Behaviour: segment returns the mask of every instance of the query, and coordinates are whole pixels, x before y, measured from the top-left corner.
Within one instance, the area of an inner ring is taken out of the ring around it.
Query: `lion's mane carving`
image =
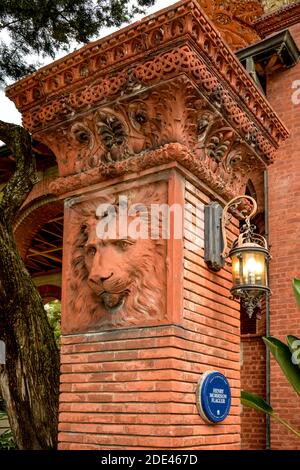
[[[99,219],[96,215],[96,211],[101,203],[116,205],[117,195],[112,196],[77,204],[72,208],[73,214],[73,238],[71,252],[71,264],[68,277],[69,291],[69,298],[67,328],[68,332],[77,331],[94,331],[104,327],[142,325],[163,319],[166,313],[166,244],[165,240],[138,239],[133,242],[110,240],[103,241],[97,237],[96,226]],[[163,183],[157,183],[145,189],[137,188],[125,194],[128,198],[128,208],[135,204],[142,204],[149,210],[150,204],[160,204],[164,202],[165,187]]]

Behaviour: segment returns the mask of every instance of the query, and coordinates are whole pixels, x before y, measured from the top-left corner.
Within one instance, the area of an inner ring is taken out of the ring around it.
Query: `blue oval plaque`
[[[227,378],[221,373],[217,371],[207,371],[202,377],[198,386],[197,393],[197,404],[199,413],[203,419],[211,423],[217,423],[223,421],[229,414],[231,403],[231,390]]]

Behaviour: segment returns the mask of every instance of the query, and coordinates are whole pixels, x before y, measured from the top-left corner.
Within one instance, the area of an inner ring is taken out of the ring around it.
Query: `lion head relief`
[[[120,326],[146,325],[164,319],[166,307],[165,293],[166,289],[166,242],[160,238],[152,239],[150,233],[132,237],[132,230],[124,229],[124,224],[136,224],[148,217],[151,204],[162,204],[165,191],[163,183],[157,183],[151,188],[145,189],[137,188],[127,193],[128,207],[128,216],[120,221],[120,208],[117,201],[119,196],[104,197],[91,201],[83,202],[74,206],[73,213],[73,239],[71,251],[71,262],[68,279],[69,297],[67,325],[68,332],[77,331],[93,331],[99,329]],[[112,215],[106,211],[98,208],[114,207],[114,219],[109,219],[114,225],[114,231],[108,231],[103,235],[99,234],[99,225]]]

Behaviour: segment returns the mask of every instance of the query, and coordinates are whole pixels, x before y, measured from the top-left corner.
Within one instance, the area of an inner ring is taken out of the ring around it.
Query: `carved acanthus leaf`
[[[128,157],[128,148],[127,144],[128,136],[128,130],[126,129],[124,121],[120,119],[117,115],[108,110],[103,110],[96,115],[96,126],[97,134],[99,135],[102,146],[104,149],[104,154],[101,158],[108,162],[121,160]]]

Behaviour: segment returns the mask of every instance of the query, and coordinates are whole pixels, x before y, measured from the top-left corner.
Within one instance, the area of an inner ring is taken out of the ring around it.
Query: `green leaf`
[[[281,418],[280,417],[267,402],[260,397],[254,393],[252,393],[245,391],[241,391],[241,401],[242,405],[247,406],[256,410],[264,413],[272,417],[276,421],[284,426],[295,435],[300,439],[300,435],[299,431],[294,428],[286,421]]]
[[[300,367],[300,339],[292,335],[288,335],[286,339],[287,339],[287,343],[290,351],[292,355],[292,360],[293,364],[298,365],[299,369]]]
[[[292,284],[293,290],[298,307],[300,310],[300,279],[295,278],[292,280]]]
[[[292,355],[290,351],[289,347],[276,338],[272,337],[263,338],[266,345],[270,350],[283,372],[294,389],[299,396],[300,394],[300,371],[297,365],[292,363]]]
[[[272,408],[266,401],[256,394],[242,390],[241,393],[241,403],[245,406],[247,406],[269,415],[272,416],[274,412]]]

